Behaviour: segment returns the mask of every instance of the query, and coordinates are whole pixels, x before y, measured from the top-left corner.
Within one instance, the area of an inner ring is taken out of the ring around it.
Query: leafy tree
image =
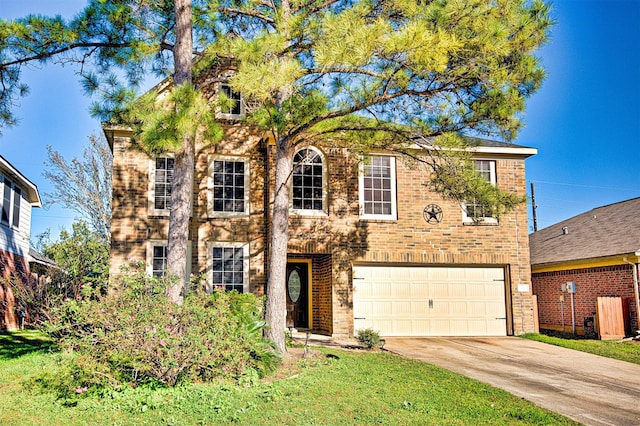
[[[294,1],[288,0],[276,1],[220,1],[218,11],[224,26],[234,30],[234,37],[220,38],[211,49],[212,58],[229,57],[238,61],[238,72],[231,80],[232,89],[241,92],[260,107],[248,118],[273,135],[275,142],[275,198],[273,207],[270,262],[268,276],[266,318],[271,327],[268,336],[284,351],[285,309],[285,282],[290,182],[294,151],[302,144],[329,141],[360,149],[383,148],[409,153],[408,148],[420,145],[434,154],[423,160],[433,172],[432,187],[452,198],[463,199],[471,195],[498,209],[508,208],[518,201],[481,182],[477,173],[469,173],[472,163],[466,158],[446,158],[451,152],[464,151],[467,140],[457,135],[464,134],[496,135],[512,140],[520,127],[520,113],[525,109],[525,101],[540,85],[545,74],[533,53],[546,39],[550,25],[549,6],[541,1],[512,0],[418,1],[414,0]]]
[[[95,106],[94,113],[112,112],[110,117],[123,117],[123,104],[132,97],[107,70],[120,66],[133,83],[148,69],[164,70],[172,53],[174,88],[169,143],[177,154],[168,250],[170,273],[183,277],[178,258],[186,251],[187,225],[191,206],[187,194],[192,185],[193,143],[198,125],[189,124],[200,98],[190,84],[192,70],[190,40],[196,40],[197,47],[210,46],[198,67],[223,59],[235,61],[239,69],[231,81],[232,88],[245,94],[257,108],[246,118],[272,134],[276,142],[276,171],[266,315],[270,327],[269,336],[284,352],[285,308],[285,280],[290,178],[294,153],[299,144],[329,141],[364,150],[379,147],[405,152],[416,144],[430,149],[425,164],[434,171],[431,186],[448,196],[463,199],[471,194],[501,209],[518,201],[478,182],[478,175],[469,171],[470,161],[446,158],[448,154],[466,148],[461,133],[515,137],[526,98],[536,91],[545,75],[533,52],[545,41],[550,27],[549,6],[540,0],[461,1],[457,0],[308,0],[201,0],[195,1],[93,0],[82,14],[68,24],[59,18],[30,17],[12,23],[0,22],[0,82],[6,88],[0,100],[0,119],[11,124],[10,103],[26,89],[19,83],[19,68],[30,61],[61,58],[82,63],[93,59],[99,75],[86,74],[86,88],[103,92],[106,102]],[[144,122],[150,109],[140,108],[139,120]],[[181,284],[169,293],[177,302]],[[163,149],[162,142],[149,149]]]
[[[58,242],[43,242],[43,254],[56,262],[59,268],[53,278],[51,285],[58,288],[61,295],[68,298],[76,298],[85,284],[91,282],[93,286],[103,292],[106,291],[109,273],[109,240],[99,233],[91,229],[85,221],[75,221],[72,225],[70,230],[61,230]]]
[[[47,147],[48,157],[43,174],[53,185],[53,192],[43,194],[48,203],[57,203],[78,213],[90,224],[94,231],[100,235],[101,239],[108,242],[110,237],[112,183],[112,154],[104,136],[97,136],[93,135],[89,137],[90,145],[84,149],[82,161],[74,157],[69,163],[60,153],[49,146]]]
[[[30,321],[35,324],[41,324],[45,321],[51,319],[52,312],[65,300],[75,300],[81,298],[84,293],[90,289],[97,294],[105,294],[109,278],[109,247],[108,240],[102,235],[91,229],[87,223],[82,221],[77,221],[72,224],[71,230],[62,230],[57,242],[50,241],[48,231],[37,236],[37,248],[48,258],[55,261],[48,265],[37,265],[38,274],[43,274],[48,279],[39,279],[26,286],[21,281],[12,286],[20,306],[26,308],[29,313]]]
[[[142,146],[151,154],[171,149],[176,155],[168,243],[168,270],[180,280],[168,292],[170,299],[180,302],[185,281],[188,220],[191,215],[190,193],[193,179],[194,143],[199,122],[195,117],[208,117],[193,106],[202,104],[191,84],[193,36],[202,44],[209,44],[211,37],[208,14],[202,13],[197,17],[198,31],[192,32],[192,0],[116,0],[112,1],[90,0],[86,8],[69,22],[59,16],[47,17],[32,15],[13,21],[0,21],[0,84],[3,90],[0,96],[0,128],[17,124],[12,109],[19,97],[28,93],[28,87],[19,81],[22,68],[32,63],[53,62],[76,65],[86,92],[99,95],[99,100],[92,105],[92,114],[106,121],[122,121],[127,113],[129,104],[135,97],[135,88],[151,71],[162,77],[172,74],[175,94],[170,99],[171,120],[161,122],[172,126],[164,132],[165,138]],[[201,11],[208,1],[196,0],[197,9]],[[146,117],[150,112],[142,110],[138,112]],[[149,134],[157,134],[156,128]]]

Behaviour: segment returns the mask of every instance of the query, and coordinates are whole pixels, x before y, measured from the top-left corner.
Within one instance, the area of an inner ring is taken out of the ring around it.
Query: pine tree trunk
[[[192,211],[192,193],[194,174],[194,162],[195,154],[194,141],[191,135],[187,134],[182,136],[182,149],[175,154],[174,175],[172,184],[171,207],[169,221],[169,230],[167,250],[167,266],[169,273],[177,279],[176,283],[166,291],[169,299],[181,304],[186,283],[186,268],[189,261],[187,248],[189,233],[189,228]],[[175,71],[174,76],[174,87],[191,83],[192,77],[192,17],[191,0],[175,0],[176,24],[176,42],[173,50]]]
[[[293,163],[291,149],[288,140],[279,140],[276,146],[275,183],[274,188],[275,192],[272,219],[271,245],[266,296],[265,320],[269,326],[265,334],[266,338],[274,342],[279,353],[285,353],[286,307],[286,274],[288,235],[289,199],[291,182],[290,177]]]

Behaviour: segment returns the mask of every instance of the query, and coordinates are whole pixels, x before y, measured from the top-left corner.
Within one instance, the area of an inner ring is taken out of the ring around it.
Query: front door
[[[287,326],[297,328],[309,328],[309,302],[308,298],[309,278],[309,264],[305,262],[288,262],[287,265],[286,277],[287,281],[286,285],[287,311]]]

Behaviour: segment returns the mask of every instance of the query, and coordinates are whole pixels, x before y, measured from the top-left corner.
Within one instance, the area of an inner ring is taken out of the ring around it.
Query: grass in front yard
[[[43,370],[55,370],[57,354],[47,353],[47,346],[39,347],[31,336],[25,343],[27,348],[21,355],[0,357],[0,425],[102,425],[125,424],[148,425],[216,425],[220,424],[265,425],[366,425],[373,424],[396,425],[519,425],[577,424],[559,415],[550,412],[503,391],[428,364],[406,359],[384,352],[367,352],[324,349],[314,351],[314,357],[295,361],[275,380],[260,382],[251,387],[217,384],[193,385],[169,389],[151,389],[142,387],[109,393],[100,398],[91,396],[71,401],[56,400],[54,394],[44,393],[33,385],[33,379]],[[2,334],[0,351],[17,355],[20,346],[15,339]],[[25,336],[15,333],[17,340]]]
[[[633,363],[640,364],[640,342],[629,340],[619,341],[621,340],[600,340],[578,339],[569,339],[534,333],[526,334],[519,336],[524,338],[589,353]]]
[[[10,359],[36,352],[47,352],[53,348],[52,342],[43,334],[35,330],[23,330],[14,332],[0,332],[0,360]]]

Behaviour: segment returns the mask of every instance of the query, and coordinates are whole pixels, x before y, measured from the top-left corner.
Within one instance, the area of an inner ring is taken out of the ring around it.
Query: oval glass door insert
[[[297,302],[300,296],[301,292],[301,282],[300,277],[297,271],[293,270],[290,274],[288,278],[288,290],[289,296],[293,303]]]

